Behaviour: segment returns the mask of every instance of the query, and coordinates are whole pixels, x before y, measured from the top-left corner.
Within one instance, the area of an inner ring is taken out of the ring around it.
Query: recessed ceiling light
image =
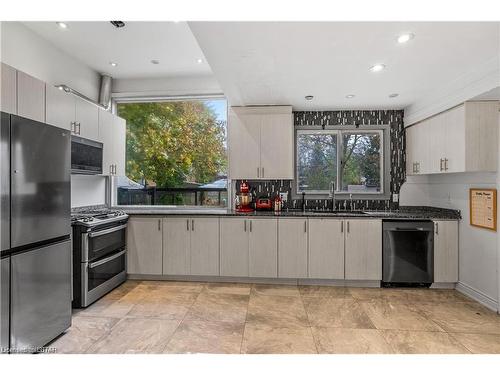
[[[57,26],[61,29],[67,29],[68,27],[68,25],[66,23],[62,22],[56,22]]]
[[[378,72],[384,70],[386,66],[383,64],[377,64],[372,66],[368,69],[373,72]]]
[[[199,58],[195,61],[199,64],[203,63],[203,60],[200,58]]]
[[[350,99],[355,97],[355,95],[353,94],[348,94],[350,95],[346,95],[346,98]]]
[[[310,101],[311,100],[315,97],[312,95],[308,95],[304,97],[306,98],[305,99]]]
[[[157,65],[161,62],[160,61],[155,59],[154,59],[150,61],[152,62],[150,63]]]
[[[123,28],[125,25],[126,24],[122,21],[110,21],[110,22],[114,27],[119,28]]]
[[[394,94],[390,94],[389,97],[390,98],[394,98],[400,95],[397,93],[392,93]]]
[[[402,44],[407,42],[414,38],[415,35],[412,33],[407,33],[400,35],[397,39],[398,43]]]
[[[118,64],[115,62],[111,62],[109,63],[112,67],[116,67]]]

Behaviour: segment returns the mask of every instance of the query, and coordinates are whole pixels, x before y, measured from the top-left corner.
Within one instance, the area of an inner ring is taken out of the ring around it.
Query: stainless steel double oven
[[[122,283],[126,280],[126,232],[128,215],[122,213],[111,212],[104,214],[89,216],[85,219],[74,220],[73,225],[73,307],[86,307]]]

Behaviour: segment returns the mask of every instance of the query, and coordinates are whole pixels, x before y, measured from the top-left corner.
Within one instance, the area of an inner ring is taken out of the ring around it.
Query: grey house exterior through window
[[[308,195],[323,197],[328,195],[331,183],[335,183],[336,194],[360,195],[367,198],[371,195],[379,198],[384,195],[385,185],[388,179],[384,174],[385,169],[384,152],[385,145],[384,138],[388,130],[381,129],[357,129],[353,127],[346,130],[334,129],[330,130],[314,129],[296,129],[296,159],[295,194],[300,195],[303,191]]]

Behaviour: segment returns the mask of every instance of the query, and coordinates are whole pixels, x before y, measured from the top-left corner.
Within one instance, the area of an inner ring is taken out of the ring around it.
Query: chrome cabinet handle
[[[257,167],[257,177],[260,177],[260,169],[261,168]]]
[[[440,171],[444,170],[443,169],[443,160],[441,157],[440,162]]]
[[[344,226],[344,223],[345,222],[341,221],[341,230],[340,230],[342,234],[344,230],[343,228]]]
[[[350,233],[350,223],[351,222],[347,221],[347,233]]]
[[[446,157],[444,160],[444,168],[446,172],[448,169],[448,160]]]
[[[262,167],[262,177],[264,177],[264,167]]]
[[[245,219],[244,221],[244,229],[245,233],[247,229],[247,224]]]
[[[158,219],[158,231],[162,230],[161,229],[161,219]]]
[[[94,268],[104,264],[121,256],[125,254],[126,252],[126,250],[124,250],[109,257],[96,262],[91,263],[89,264],[89,268]]]
[[[438,223],[435,223],[435,234],[438,235],[439,234],[439,230]]]
[[[249,220],[249,222],[250,226],[249,231],[252,232],[252,220]]]
[[[188,232],[189,230],[189,219],[186,219],[186,226],[187,224],[186,228]]]
[[[307,221],[304,221],[304,232],[307,233]]]
[[[193,232],[195,230],[194,223],[194,218],[191,223],[191,228]]]

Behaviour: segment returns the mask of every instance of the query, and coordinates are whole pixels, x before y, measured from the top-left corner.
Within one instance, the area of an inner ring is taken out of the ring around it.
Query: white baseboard
[[[498,313],[499,309],[498,301],[495,300],[474,288],[471,287],[461,282],[459,282],[456,287],[456,290],[460,292],[478,302],[488,308]]]

